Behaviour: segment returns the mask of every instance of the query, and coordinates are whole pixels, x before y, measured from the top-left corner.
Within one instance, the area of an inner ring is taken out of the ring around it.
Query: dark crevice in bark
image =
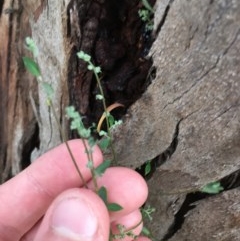
[[[28,138],[24,141],[22,155],[21,162],[21,166],[23,170],[31,164],[31,154],[35,148],[39,148],[40,141],[39,136],[39,127],[36,123],[33,127],[32,135],[28,137],[29,136],[25,137]]]
[[[174,0],[170,0],[168,4],[165,9],[164,14],[163,12],[163,16],[161,20],[158,25],[156,32],[155,30],[155,34],[157,37],[162,28],[166,20],[168,13],[170,9],[171,4],[175,1]]]
[[[221,179],[220,181],[221,185],[224,189],[224,191],[230,190],[235,188],[240,187],[240,169],[236,171]]]
[[[184,222],[185,218],[185,217],[189,211],[195,208],[197,204],[193,204],[198,201],[202,200],[211,196],[218,195],[216,194],[208,194],[200,192],[194,192],[192,193],[188,193],[186,196],[185,200],[182,205],[178,212],[175,214],[175,218],[173,223],[170,227],[162,240],[163,241],[165,241],[169,239],[174,236],[174,235],[182,226]],[[219,181],[224,189],[222,192],[230,190],[235,188],[240,187],[240,169],[238,170],[219,180]]]
[[[191,210],[195,208],[196,206],[195,202],[199,201],[213,195],[199,192],[194,192],[196,193],[191,193],[187,194],[185,199],[181,207],[177,213],[175,214],[175,218],[173,223],[172,224],[169,228],[167,232],[164,236],[162,240],[162,241],[166,241],[173,237],[176,232],[181,228],[184,222],[186,214]]]
[[[4,0],[3,0],[1,1],[0,2],[0,18],[2,13],[3,8]]]
[[[11,13],[9,16],[9,28],[7,33],[9,37],[5,38],[9,40],[8,41],[6,52],[6,70],[6,74],[5,79],[1,81],[4,82],[4,91],[6,94],[9,90],[9,81],[7,81],[11,79],[11,64],[12,50],[13,48],[12,43],[14,42],[13,37],[13,16]],[[11,173],[11,163],[9,159],[8,161],[8,148],[7,143],[5,147],[4,145],[5,151],[4,149],[5,154],[3,162],[4,162],[3,170],[2,175],[2,182],[3,182],[9,178],[9,174]],[[1,133],[2,137],[1,136],[2,140],[6,140],[5,139],[7,135],[6,132],[8,129],[8,124],[7,119],[3,121],[2,125],[4,130],[6,130]],[[5,114],[4,112],[5,119],[8,114],[8,104],[9,104],[7,99],[3,97],[2,102],[3,100],[3,105],[7,106],[4,108],[5,112]],[[2,4],[1,8],[2,6],[3,8],[3,2]],[[3,142],[0,143],[4,143],[4,141]]]
[[[75,10],[73,0],[68,7],[68,19],[67,23],[68,29],[68,37],[74,42],[73,47],[72,55],[69,62],[69,73],[68,84],[70,96],[70,104],[75,106],[80,113],[85,116],[84,120],[85,124],[91,126],[92,122],[97,123],[104,111],[102,106],[102,102],[96,99],[96,94],[100,94],[94,75],[87,70],[87,66],[80,60],[76,58],[76,52],[81,50],[90,55],[94,64],[101,67],[101,82],[106,102],[108,106],[117,102],[123,104],[125,108],[118,108],[112,113],[116,119],[120,118],[126,113],[126,109],[142,96],[142,94],[151,82],[153,76],[149,74],[154,72],[151,59],[147,57],[149,51],[154,40],[151,31],[147,30],[145,24],[139,17],[138,10],[145,8],[140,0],[129,1],[125,0],[120,3],[116,0],[105,0],[101,1],[92,1],[87,5],[75,3]],[[156,0],[149,0],[149,3],[153,6]]]
[[[175,151],[177,147],[178,143],[179,128],[181,121],[184,119],[181,119],[176,125],[175,131],[173,135],[172,141],[168,148],[162,153],[151,160],[146,162],[136,169],[136,171],[142,175],[146,180],[148,180],[152,177],[155,172],[157,168],[164,164],[173,154]],[[151,169],[150,167],[150,171],[146,176],[145,173],[146,165],[149,165],[150,163]]]

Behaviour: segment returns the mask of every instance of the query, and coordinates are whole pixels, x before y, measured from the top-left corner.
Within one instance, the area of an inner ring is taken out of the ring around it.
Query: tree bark
[[[115,145],[117,150],[119,162],[123,165],[136,168],[147,160],[153,160],[158,167],[149,182],[150,192],[149,203],[157,209],[154,215],[155,223],[148,225],[158,240],[239,240],[240,224],[234,220],[239,220],[239,198],[236,191],[230,189],[239,186],[239,165],[240,153],[239,148],[240,134],[240,87],[239,83],[240,63],[239,53],[240,49],[240,30],[238,24],[240,20],[240,3],[235,1],[186,1],[174,1],[158,1],[155,16],[159,10],[163,17],[156,22],[157,30],[157,38],[151,50],[157,71],[157,76],[142,97],[130,108],[122,126],[115,133]],[[207,184],[220,180],[225,189],[224,193],[210,198],[197,191]]]
[[[129,110],[123,121],[123,125],[113,132],[119,165],[138,168],[148,160],[154,160],[154,165],[158,166],[149,182],[150,196],[148,202],[157,209],[153,221],[149,226],[157,240],[238,240],[240,227],[239,222],[239,192],[231,189],[239,185],[240,134],[240,86],[239,82],[240,64],[240,31],[239,27],[240,17],[240,1],[184,0],[158,0],[155,6],[154,32],[156,39],[150,51],[157,72],[156,77],[143,95]],[[87,1],[83,0],[74,5],[75,1],[59,1],[55,0],[41,1],[16,1],[4,0],[0,17],[0,75],[1,112],[0,129],[0,172],[2,182],[17,173],[35,158],[62,141],[56,128],[57,124],[52,112],[46,104],[46,94],[36,82],[24,69],[21,57],[28,54],[24,47],[24,38],[31,35],[39,48],[38,62],[41,70],[43,80],[51,84],[54,90],[53,104],[62,127],[67,131],[64,109],[69,104],[69,73],[76,74],[76,60],[73,56],[79,46],[81,27],[75,21],[75,17],[81,17],[86,9]],[[199,192],[204,185],[216,181],[221,181],[226,190],[220,194],[209,197]],[[78,16],[74,13],[77,6],[79,8]],[[86,102],[79,108],[84,111]],[[85,97],[81,96],[78,101],[82,102]],[[191,205],[196,206],[190,212]],[[111,155],[105,152],[106,158]],[[86,23],[92,26],[92,22]]]
[[[34,141],[32,139],[36,130],[36,120],[28,97],[36,98],[36,85],[32,78],[28,75],[23,67],[21,56],[25,54],[24,45],[24,37],[30,35],[31,31],[29,25],[27,13],[23,9],[20,1],[13,1],[7,0],[2,3],[2,10],[0,13],[0,41],[1,45],[0,54],[0,88],[1,102],[0,109],[1,113],[0,128],[1,132],[0,139],[0,158],[1,180],[2,182],[16,174],[25,166],[30,162],[26,159],[22,160],[24,155],[26,157],[29,151],[28,148],[29,142]]]

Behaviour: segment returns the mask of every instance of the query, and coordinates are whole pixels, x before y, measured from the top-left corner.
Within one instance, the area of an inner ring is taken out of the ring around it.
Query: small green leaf
[[[147,176],[151,171],[151,162],[149,161],[148,160],[145,166],[144,172],[144,176]]]
[[[106,205],[107,202],[107,191],[105,187],[103,186],[99,188],[98,193],[99,197],[100,197]]]
[[[114,125],[115,121],[114,117],[109,113],[108,112],[107,116],[110,127],[112,127]]]
[[[143,227],[141,233],[146,236],[149,237],[151,234],[150,230],[144,226]]]
[[[150,16],[149,15],[149,11],[147,10],[142,9],[138,11],[139,16],[143,22],[145,22],[149,20]]]
[[[88,143],[91,148],[95,146],[96,145],[96,141],[91,135],[88,139]],[[90,131],[91,134],[91,129],[90,128],[86,130]]]
[[[94,68],[94,66],[90,64],[87,66],[88,70],[92,71]]]
[[[41,82],[44,90],[48,97],[51,99],[54,93],[54,91],[52,87],[49,83],[45,82]]]
[[[102,129],[99,133],[99,136],[107,136],[107,132],[103,130]]]
[[[66,108],[66,114],[68,118],[73,118],[73,116],[75,113],[75,107],[73,106],[69,106],[67,107]]]
[[[90,171],[93,167],[94,169],[94,165],[93,162],[89,160],[87,163],[86,167],[87,166],[88,169],[89,167]],[[88,151],[85,151],[86,154]]]
[[[109,166],[110,166],[111,162],[110,160],[106,160],[98,166],[95,170],[96,175],[98,176],[102,176],[103,174]]]
[[[110,140],[112,140],[108,137],[105,137],[101,139],[98,143],[99,146],[101,150],[105,151],[109,146],[110,144]]]
[[[107,209],[110,211],[114,212],[119,211],[123,209],[119,204],[115,203],[108,203],[107,205]]]
[[[115,120],[113,125],[109,127],[112,129],[111,130],[115,129],[116,128],[124,122],[121,120]]]
[[[38,64],[30,58],[28,57],[24,57],[23,58],[22,57],[24,64],[26,68],[33,76],[37,77],[41,76],[40,70]]]
[[[86,62],[90,62],[91,58],[91,56],[82,51],[81,51],[77,53],[78,58],[79,58],[85,61]]]
[[[150,12],[154,13],[154,10],[149,3],[148,0],[142,0],[142,2],[145,8],[149,10]]]
[[[212,194],[216,194],[225,189],[221,186],[220,182],[211,182],[213,183],[209,183],[203,187],[200,191],[206,193]]]
[[[101,68],[98,66],[94,68],[94,72],[97,74],[101,73]]]
[[[103,100],[104,98],[102,95],[98,94],[96,96],[96,100]]]
[[[31,37],[26,37],[25,41],[27,46],[27,48],[31,53],[32,51],[32,53],[35,59],[38,55],[38,51],[39,52],[37,47],[35,43]]]

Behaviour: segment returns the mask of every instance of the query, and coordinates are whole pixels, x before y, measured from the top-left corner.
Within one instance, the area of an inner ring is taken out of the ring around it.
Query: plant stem
[[[94,165],[93,161],[92,150],[89,151],[86,143],[86,139],[83,139],[83,142],[85,150],[87,155],[88,161],[90,164],[90,169],[91,173],[94,186],[95,191],[97,194],[98,189],[97,180],[94,170],[94,166],[92,165]]]
[[[110,130],[110,126],[108,118],[107,106],[106,103],[103,90],[102,88],[100,79],[97,73],[95,72],[97,71],[93,71],[96,79],[97,80],[97,84],[99,88],[100,92],[100,93],[103,97],[103,105],[106,117],[107,128],[107,132],[110,139],[110,146],[113,157],[113,164],[116,164],[116,156],[114,148],[112,134]],[[89,63],[93,65],[91,62]]]
[[[84,179],[82,174],[77,164],[76,159],[75,159],[68,143],[67,140],[66,136],[58,120],[56,112],[53,105],[52,101],[49,98],[49,104],[53,112],[53,115],[57,124],[61,137],[65,144],[70,155],[72,161],[77,171],[78,175],[79,175],[84,187],[87,188],[88,188],[85,180]]]

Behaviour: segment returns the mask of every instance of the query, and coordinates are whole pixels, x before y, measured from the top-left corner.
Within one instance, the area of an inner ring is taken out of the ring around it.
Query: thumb
[[[47,211],[44,217],[37,233],[35,237],[34,241],[86,241],[104,241],[108,240],[109,234],[109,228],[110,224],[108,212],[103,202],[93,191],[86,189],[79,189],[75,188],[64,192],[56,198],[52,204]]]

